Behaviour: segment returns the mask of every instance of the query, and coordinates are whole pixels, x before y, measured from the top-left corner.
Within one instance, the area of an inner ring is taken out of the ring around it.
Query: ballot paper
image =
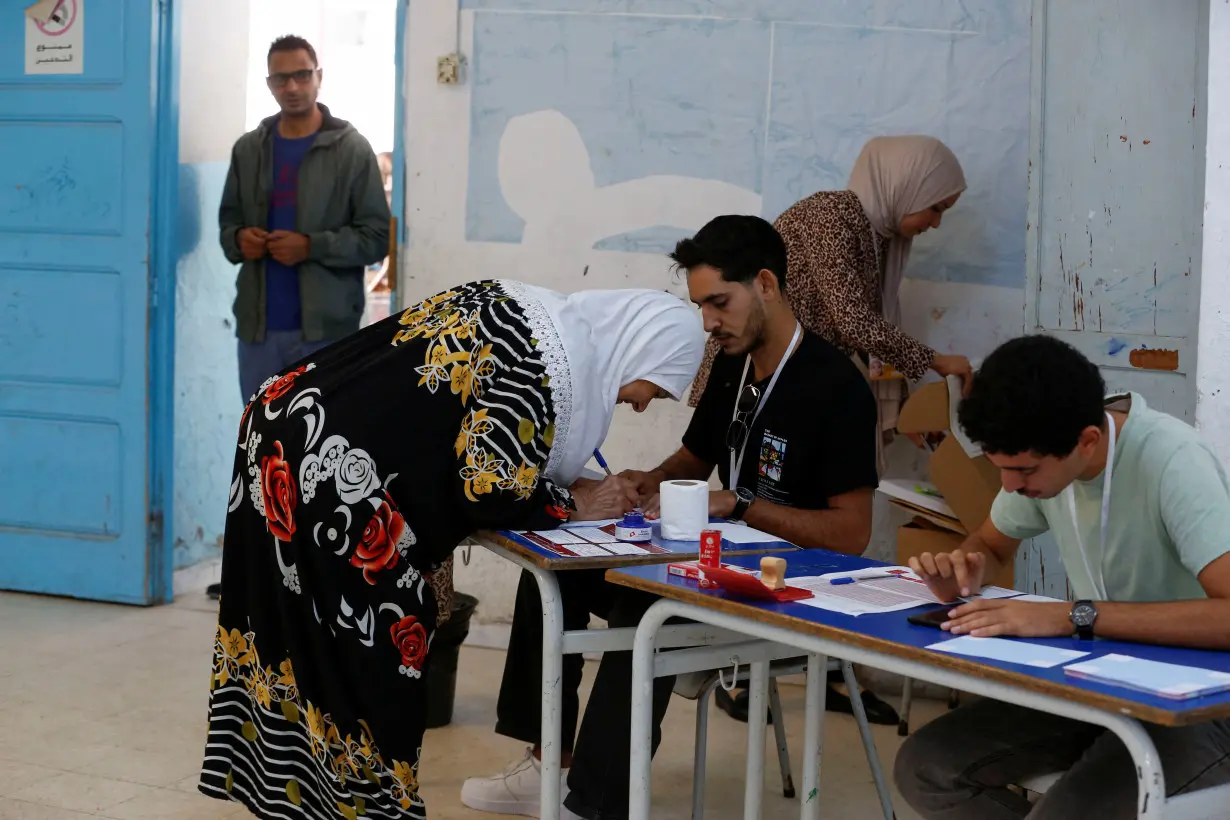
[[[815,597],[798,602],[808,606],[851,615],[886,613],[941,603],[930,591],[918,576],[906,567],[879,567],[800,578],[788,578],[789,585],[809,589]],[[1019,592],[998,586],[987,586],[979,594],[960,600],[969,601],[979,598],[1025,598]],[[854,583],[832,585],[831,580],[844,577],[856,578]],[[877,577],[888,573],[892,577]]]
[[[619,541],[613,534],[614,522],[606,521],[577,522],[569,526],[553,530],[541,530],[522,533],[524,537],[538,546],[564,558],[572,557],[593,558],[611,558],[615,556],[638,556],[668,553],[666,548],[646,543],[627,543]]]
[[[797,602],[804,605],[850,615],[885,613],[940,603],[917,576],[906,567],[874,567],[861,570],[787,579],[790,586],[803,588],[812,592],[814,597]],[[854,578],[855,582],[834,585],[832,581],[841,578]],[[891,573],[890,577],[881,577],[887,573]]]
[[[1064,649],[1017,640],[963,636],[929,645],[927,649],[964,656],[989,659],[1039,668],[1051,668],[1087,656],[1089,652]]]
[[[559,529],[555,530],[548,530],[534,531],[532,534],[544,539],[552,544],[568,546],[587,543],[586,539],[578,535],[572,533],[566,529]]]
[[[1230,690],[1230,674],[1214,670],[1145,660],[1121,654],[1110,654],[1064,668],[1064,674],[1100,683],[1119,686],[1172,699],[1182,700],[1214,694]]]
[[[729,543],[734,544],[782,543],[781,538],[737,522],[721,522],[712,524],[708,528],[721,530],[723,540]]]
[[[599,528],[591,527],[584,527],[570,526],[565,529],[570,535],[579,537],[591,543],[604,545],[618,543],[618,539]]]

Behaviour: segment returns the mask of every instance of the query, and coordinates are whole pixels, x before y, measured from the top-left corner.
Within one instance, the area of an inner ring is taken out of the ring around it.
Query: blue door
[[[26,0],[0,0],[0,588],[140,604],[160,602],[170,595],[170,553],[163,518],[169,482],[171,328],[174,261],[169,227],[174,195],[177,132],[170,14],[158,0],[61,0],[60,24],[84,25],[84,36],[75,53],[81,74],[26,74]]]

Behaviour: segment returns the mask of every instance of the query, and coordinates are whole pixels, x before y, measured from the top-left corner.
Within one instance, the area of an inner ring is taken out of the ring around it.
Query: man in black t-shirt
[[[716,465],[723,489],[710,493],[710,514],[740,520],[802,547],[819,547],[860,555],[870,539],[873,493],[878,481],[874,443],[877,418],[875,402],[864,376],[850,359],[818,336],[802,330],[785,296],[786,254],[783,241],[769,222],[754,216],[721,216],[710,222],[692,238],[680,241],[670,258],[687,274],[690,297],[701,307],[705,327],[721,346],[711,376],[678,451],[653,471],[624,473],[637,484],[648,513],[657,512],[656,492],[661,481],[683,479],[707,480]]]
[[[739,520],[802,547],[861,554],[870,540],[873,492],[878,483],[875,445],[878,412],[867,382],[853,361],[820,337],[802,330],[786,298],[786,252],[783,240],[771,224],[755,216],[719,216],[690,238],[679,242],[671,258],[687,275],[691,299],[701,306],[705,327],[722,347],[679,450],[653,471],[623,473],[637,485],[647,515],[657,516],[657,488],[663,480],[708,480],[716,465],[723,490],[710,492],[710,515]],[[895,710],[868,691],[859,695],[873,723],[896,724]],[[734,717],[746,720],[747,694],[732,696],[718,690],[717,703]],[[825,702],[829,711],[852,712],[848,696],[831,690]],[[694,697],[703,675],[680,679],[676,692]]]

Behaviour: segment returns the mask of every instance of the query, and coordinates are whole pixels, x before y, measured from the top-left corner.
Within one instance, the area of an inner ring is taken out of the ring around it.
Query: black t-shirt
[[[830,497],[864,488],[875,488],[878,482],[875,441],[878,425],[876,404],[867,381],[849,358],[818,336],[806,332],[794,354],[789,358],[747,436],[738,486],[750,489],[758,498],[797,509],[827,509]],[[746,356],[732,357],[719,352],[706,387],[682,441],[693,455],[718,467],[722,486],[732,489],[729,473],[731,451],[727,446],[727,431],[732,421]],[[770,379],[755,382],[763,393]]]

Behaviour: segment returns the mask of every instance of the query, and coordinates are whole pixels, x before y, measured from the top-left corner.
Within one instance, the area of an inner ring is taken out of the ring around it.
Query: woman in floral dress
[[[591,291],[568,295],[500,280],[461,285],[375,324],[267,381],[243,412],[226,530],[219,620],[211,681],[209,729],[200,790],[211,797],[240,801],[260,818],[424,818],[416,775],[426,712],[424,663],[438,619],[435,593],[426,578],[467,535],[484,528],[545,529],[574,516],[589,519],[619,515],[635,503],[635,491],[619,479],[577,483],[582,468],[606,435],[616,403],[627,402],[641,410],[656,396],[682,397],[699,364],[705,339],[697,313],[678,298],[659,291]]]

